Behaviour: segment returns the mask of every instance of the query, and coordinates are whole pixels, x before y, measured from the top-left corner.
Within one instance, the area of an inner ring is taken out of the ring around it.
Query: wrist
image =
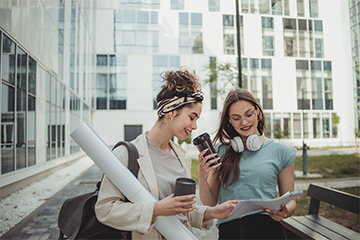
[[[205,211],[204,216],[204,220],[207,220],[215,218],[214,213],[214,207],[210,207],[210,205]]]

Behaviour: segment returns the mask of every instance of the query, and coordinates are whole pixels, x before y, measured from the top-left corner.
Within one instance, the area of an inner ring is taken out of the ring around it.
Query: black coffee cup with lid
[[[206,149],[208,149],[208,150],[204,155],[204,157],[210,154],[218,153],[215,150],[215,149],[210,138],[210,136],[208,133],[204,133],[198,136],[193,140],[193,144],[197,147],[197,149],[201,152]],[[210,167],[215,165],[219,163],[219,161],[210,164]],[[218,158],[217,154],[216,156],[207,160],[207,162],[216,158]]]
[[[196,192],[196,181],[190,178],[181,177],[176,179],[174,196],[181,196],[195,194]],[[193,206],[189,205],[184,207],[182,208],[190,208]],[[182,202],[192,201],[194,199],[189,199]]]

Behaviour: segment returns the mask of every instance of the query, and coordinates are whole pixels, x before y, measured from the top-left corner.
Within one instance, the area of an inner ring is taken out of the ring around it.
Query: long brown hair
[[[258,122],[257,128],[260,133],[266,133],[266,121],[262,108],[259,104],[255,98],[250,92],[245,89],[237,88],[230,91],[225,99],[223,108],[218,129],[213,141],[215,143],[219,141],[222,145],[225,144],[230,144],[230,139],[234,138],[235,136],[239,136],[239,133],[234,129],[229,121],[229,110],[231,105],[236,102],[243,100],[250,102],[255,108],[255,109],[259,109]],[[223,157],[221,165],[216,173],[219,177],[220,181],[222,187],[226,187],[236,182],[240,175],[240,171],[239,164],[241,157],[241,153],[236,153],[230,146],[226,151]],[[233,171],[233,176],[230,183],[228,182],[232,171]]]

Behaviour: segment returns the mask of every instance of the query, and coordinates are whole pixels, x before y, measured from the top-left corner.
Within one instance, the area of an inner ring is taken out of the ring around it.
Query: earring
[[[173,118],[172,115],[169,119],[169,123],[172,123]]]

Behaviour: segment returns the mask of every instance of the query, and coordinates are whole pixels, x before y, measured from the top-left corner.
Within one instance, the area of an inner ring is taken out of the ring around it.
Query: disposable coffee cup
[[[215,149],[210,138],[210,136],[208,133],[204,133],[198,136],[193,140],[193,144],[197,147],[197,149],[201,152],[206,149],[208,149],[208,150],[204,155],[204,157],[210,154],[212,154],[216,153]],[[207,162],[216,158],[218,158],[217,154],[215,157],[211,158],[206,161]],[[215,165],[219,163],[218,161],[211,164],[210,163],[210,167]]]
[[[174,195],[177,196],[181,196],[195,194],[196,192],[196,181],[190,178],[185,178],[181,177],[176,179],[175,187],[175,191]],[[190,208],[192,207],[190,204],[189,206],[185,206],[184,208]],[[192,199],[188,199],[190,200],[185,200],[185,202],[194,200]]]

